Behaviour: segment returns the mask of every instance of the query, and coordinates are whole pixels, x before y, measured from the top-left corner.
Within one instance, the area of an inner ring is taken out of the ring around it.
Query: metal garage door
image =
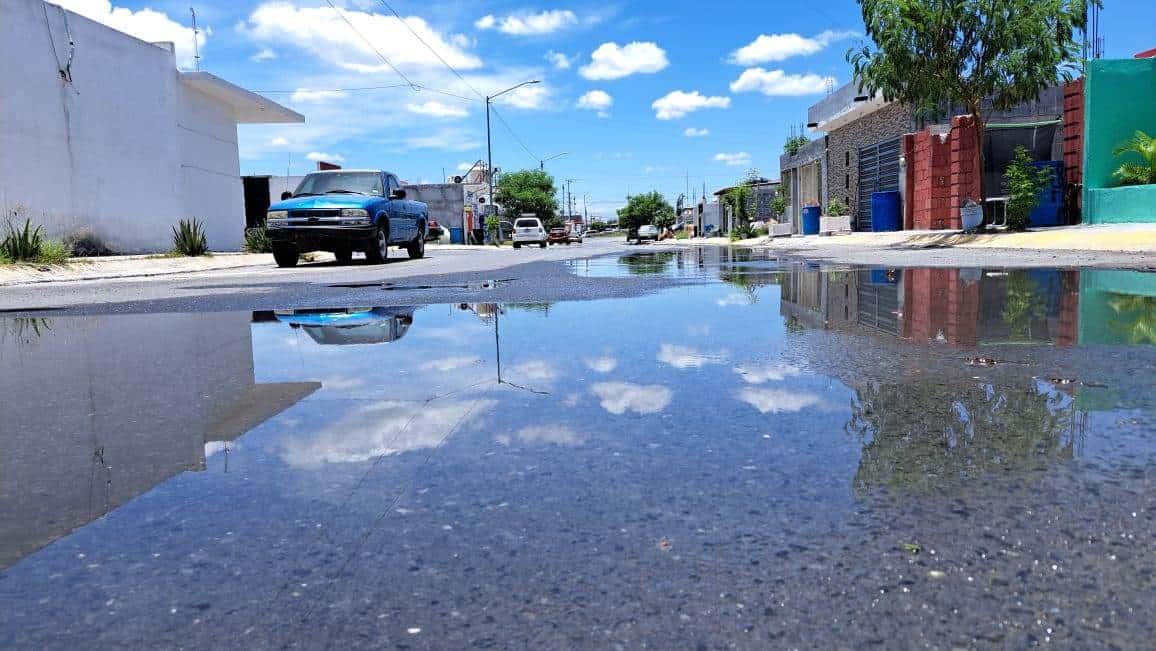
[[[871,231],[871,195],[876,192],[898,191],[900,168],[899,164],[900,152],[900,138],[896,138],[859,149],[858,182],[858,191],[855,230],[860,231]]]

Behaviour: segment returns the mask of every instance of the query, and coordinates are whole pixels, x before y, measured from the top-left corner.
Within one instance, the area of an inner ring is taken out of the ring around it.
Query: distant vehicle
[[[584,239],[584,234],[580,226],[576,225],[573,225],[570,230],[568,235],[570,243],[583,243]]]
[[[563,244],[570,245],[570,239],[569,234],[565,228],[561,227],[557,227],[550,229],[548,236],[548,244]]]
[[[278,267],[296,266],[300,253],[317,250],[332,251],[340,263],[349,263],[355,250],[362,251],[370,264],[380,264],[387,259],[390,245],[405,248],[412,259],[424,257],[429,218],[426,204],[408,199],[395,174],[378,170],[335,170],[309,173],[293,192],[282,195],[282,201],[271,205],[267,213],[266,227]]]
[[[435,219],[430,219],[428,226],[428,231],[426,235],[426,241],[438,241],[444,236],[445,231]]]
[[[548,236],[541,222],[538,218],[528,217],[518,218],[514,223],[513,240],[513,246],[516,250],[524,244],[530,245],[537,244],[542,248],[546,248],[548,244]]]
[[[642,225],[635,229],[629,230],[627,234],[627,242],[634,241],[640,243],[645,240],[657,241],[659,234],[657,227],[650,225]]]
[[[356,307],[343,309],[320,309],[280,310],[274,312],[276,319],[295,329],[301,329],[319,345],[354,345],[388,343],[404,337],[413,322],[414,307]]]

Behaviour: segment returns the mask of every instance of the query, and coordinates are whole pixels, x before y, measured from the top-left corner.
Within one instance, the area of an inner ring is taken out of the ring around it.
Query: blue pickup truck
[[[395,174],[378,170],[331,170],[311,173],[304,178],[294,192],[283,195],[281,201],[270,206],[267,213],[266,228],[276,262],[281,267],[296,266],[300,253],[319,250],[333,252],[339,262],[348,263],[355,251],[362,251],[370,265],[385,262],[391,245],[404,248],[412,259],[423,257],[429,221],[428,208],[424,203],[408,199]]]

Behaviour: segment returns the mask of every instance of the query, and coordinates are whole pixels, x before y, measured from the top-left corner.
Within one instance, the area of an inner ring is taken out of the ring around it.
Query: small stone
[[[419,627],[412,627],[407,629],[407,633],[411,635],[416,635],[420,633],[422,629]]]

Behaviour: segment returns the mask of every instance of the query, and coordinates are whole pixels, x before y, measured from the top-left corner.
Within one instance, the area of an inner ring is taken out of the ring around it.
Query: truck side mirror
[[[392,191],[390,195],[390,199],[405,199],[407,195],[406,190],[398,188]]]
[[[281,193],[280,198],[282,201],[292,198],[292,192],[288,191],[285,191]]]

